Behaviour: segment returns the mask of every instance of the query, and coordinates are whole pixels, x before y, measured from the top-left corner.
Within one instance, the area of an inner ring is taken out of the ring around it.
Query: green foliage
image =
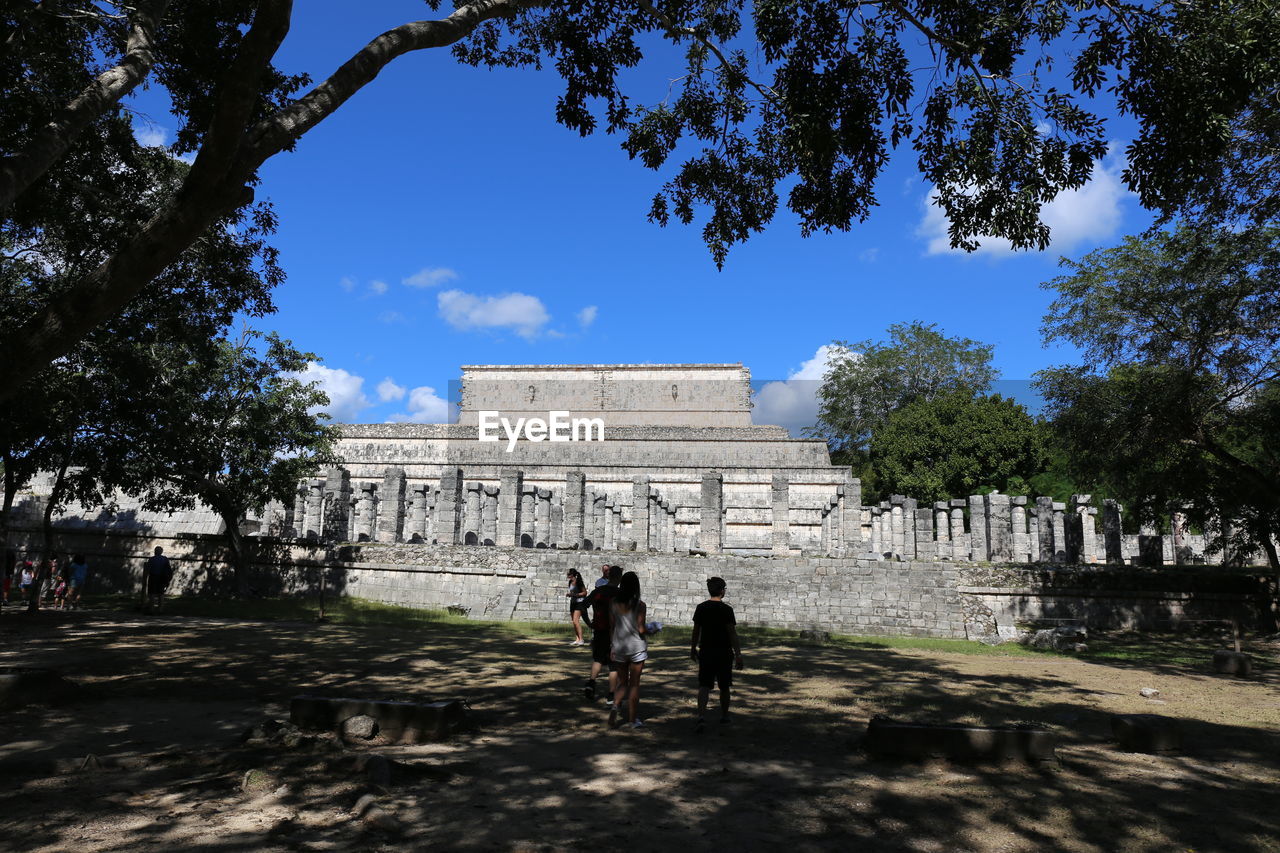
[[[1274,566],[1277,559],[1268,539],[1280,529],[1280,459],[1275,441],[1280,415],[1280,228],[1262,227],[1239,230],[1185,227],[1170,233],[1159,233],[1064,263],[1072,272],[1045,285],[1059,292],[1044,326],[1049,339],[1066,339],[1083,349],[1088,365],[1045,370],[1037,377],[1059,440],[1069,449],[1072,471],[1104,477],[1141,517],[1156,518],[1173,506],[1187,510],[1198,527],[1220,518],[1238,525],[1240,538],[1265,543]]]
[[[893,412],[873,434],[869,450],[880,491],[908,494],[926,505],[939,500],[993,491],[1026,492],[1027,480],[1039,472],[1045,455],[1043,430],[1018,402],[999,396],[973,396],[966,391],[955,391],[930,399],[918,399]]]
[[[999,373],[990,365],[993,347],[965,338],[948,338],[934,325],[917,322],[889,326],[887,341],[836,342],[837,348],[819,392],[819,424],[814,433],[826,439],[833,450],[864,451],[874,432],[885,423],[894,412],[916,401],[930,401],[955,392],[972,396],[986,390]]]

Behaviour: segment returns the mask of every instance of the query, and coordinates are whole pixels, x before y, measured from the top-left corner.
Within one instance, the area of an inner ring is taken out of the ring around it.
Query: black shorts
[[[611,639],[610,632],[606,629],[597,631],[593,634],[591,643],[592,649],[592,661],[604,665],[610,664]]]
[[[700,686],[709,688],[715,686],[717,681],[721,689],[728,689],[732,683],[732,677],[734,657],[731,651],[701,651],[699,658],[699,665],[698,682]]]

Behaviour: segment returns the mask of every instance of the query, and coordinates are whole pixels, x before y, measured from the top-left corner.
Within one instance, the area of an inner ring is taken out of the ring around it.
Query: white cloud
[[[441,292],[437,298],[439,315],[450,325],[459,330],[508,328],[525,338],[530,340],[536,337],[550,318],[541,300],[536,297],[521,293],[509,293],[496,296],[480,296],[455,289]]]
[[[873,263],[878,260],[880,249],[877,247],[872,247],[861,251],[858,255],[858,260],[865,263]]]
[[[414,423],[448,423],[448,402],[437,395],[434,388],[427,386],[419,386],[409,392],[407,412],[394,414],[387,419],[389,423],[407,422]]]
[[[1051,250],[1059,252],[1067,251],[1082,243],[1096,243],[1114,236],[1121,226],[1123,199],[1129,194],[1122,181],[1123,158],[1113,153],[1095,165],[1090,181],[1083,188],[1063,192],[1042,208],[1041,218],[1050,229]],[[916,234],[927,242],[927,254],[965,253],[951,247],[947,232],[948,222],[944,211],[935,204],[936,191],[930,191],[925,202],[925,213]],[[1014,252],[1011,242],[1005,238],[981,237],[975,254],[1006,255]]]
[[[356,281],[348,276],[344,276],[339,281],[339,286],[347,293],[353,292],[356,286]]]
[[[591,326],[597,318],[598,312],[598,306],[591,305],[585,307],[577,313],[576,317],[581,328],[585,330]]]
[[[386,282],[378,280],[374,280],[369,283],[369,289],[372,294],[377,295],[382,295],[386,293],[388,289],[388,286]]]
[[[165,128],[155,124],[149,124],[134,125],[133,132],[138,143],[144,147],[158,147],[166,145],[168,132]]]
[[[422,288],[434,287],[458,279],[458,274],[453,269],[442,267],[431,268],[427,267],[412,275],[401,280],[403,284],[411,287]]]
[[[404,314],[398,311],[392,310],[388,310],[379,314],[378,318],[380,322],[390,325],[404,324],[409,321]]]
[[[329,414],[334,421],[341,423],[356,423],[360,412],[373,404],[363,392],[364,378],[350,373],[342,369],[329,368],[311,361],[303,372],[296,374],[302,382],[314,383],[329,396],[329,405],[318,409]]]
[[[813,356],[790,373],[785,381],[772,381],[761,386],[755,394],[752,415],[753,423],[781,425],[789,429],[794,435],[798,435],[806,428],[816,425],[818,409],[818,392],[833,357],[846,351],[834,345],[823,345],[816,350]]]
[[[403,399],[406,393],[406,388],[397,384],[388,376],[378,384],[376,388],[379,400],[383,402]]]

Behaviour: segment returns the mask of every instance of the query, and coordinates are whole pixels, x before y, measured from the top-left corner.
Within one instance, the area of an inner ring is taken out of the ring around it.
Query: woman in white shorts
[[[618,590],[610,607],[611,655],[618,677],[614,708],[610,713],[609,726],[617,726],[624,699],[627,703],[623,722],[629,719],[633,728],[643,728],[643,723],[638,717],[639,685],[641,674],[648,656],[645,623],[647,607],[640,597],[640,585],[637,574],[629,571],[622,575]]]

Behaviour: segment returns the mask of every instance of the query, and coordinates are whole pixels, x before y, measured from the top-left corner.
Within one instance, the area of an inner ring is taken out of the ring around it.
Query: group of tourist
[[[577,569],[567,571],[567,593],[575,638],[569,645],[584,646],[582,622],[585,614],[590,611],[592,665],[583,692],[590,701],[597,698],[597,679],[607,671],[609,727],[629,724],[637,730],[645,726],[639,715],[640,681],[648,656],[648,638],[661,629],[661,623],[649,621],[638,575],[617,565],[605,565],[590,592]],[[694,730],[704,731],[706,710],[712,687],[720,687],[720,723],[728,723],[733,670],[743,665],[733,608],[723,601],[728,584],[720,577],[707,579],[709,598],[694,609],[690,658],[698,664],[698,713]]]
[[[56,609],[71,609],[79,605],[82,593],[88,577],[88,565],[84,555],[77,554],[67,563],[61,563],[57,557],[50,557],[47,561],[30,557],[21,560],[16,552],[8,551],[5,558],[2,593],[0,597],[0,606],[10,604],[14,596],[24,604],[33,606],[50,605]]]

